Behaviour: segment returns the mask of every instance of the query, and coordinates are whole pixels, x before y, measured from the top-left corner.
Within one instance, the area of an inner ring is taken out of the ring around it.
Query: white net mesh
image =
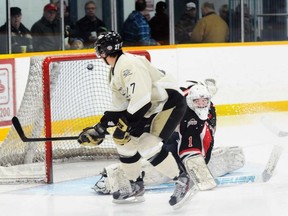
[[[47,57],[31,57],[30,70],[25,92],[17,115],[27,137],[45,137],[44,105],[49,98],[43,99],[43,83],[42,78],[44,73],[50,73],[50,84],[51,122],[51,137],[68,136],[76,136],[81,132],[83,128],[96,124],[110,104],[111,94],[108,83],[108,74],[109,68],[102,60],[96,59],[87,59],[88,55],[79,56],[75,59],[68,56],[58,57],[55,63],[53,59],[49,65],[50,70],[48,72],[42,69],[42,65],[46,63]],[[12,127],[8,135],[4,141],[0,146],[0,182],[14,181],[34,179],[45,179],[45,143],[41,142],[25,143],[21,141],[15,129]],[[111,140],[105,140],[100,146],[94,147],[81,147],[75,139],[71,141],[61,141],[53,142],[53,160],[64,160],[72,158],[107,158],[116,157],[116,150]]]

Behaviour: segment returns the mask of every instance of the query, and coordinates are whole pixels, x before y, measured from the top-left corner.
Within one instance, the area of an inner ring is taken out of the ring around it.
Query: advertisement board
[[[15,82],[15,63],[14,59],[0,59],[0,126],[4,126],[11,125],[11,121],[12,117],[16,114],[16,103]]]

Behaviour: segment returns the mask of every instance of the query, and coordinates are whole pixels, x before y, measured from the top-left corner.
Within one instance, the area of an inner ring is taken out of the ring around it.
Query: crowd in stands
[[[22,18],[22,10],[18,7],[10,7],[11,25],[11,53],[18,53],[23,52],[23,46],[25,52],[53,51],[62,50],[62,43],[66,49],[74,49],[93,48],[97,38],[100,34],[109,30],[103,21],[96,14],[97,4],[93,1],[87,1],[84,6],[85,16],[72,23],[68,5],[64,2],[62,6],[64,17],[64,29],[62,29],[60,14],[60,2],[46,4],[43,10],[43,16],[33,24],[30,30],[21,22]],[[185,10],[175,25],[175,44],[192,43],[204,43],[229,42],[229,18],[227,5],[223,5],[219,11],[219,16],[215,9],[213,3],[205,2],[200,6],[191,1],[186,4]],[[155,14],[152,18],[147,8],[146,0],[135,0],[135,8],[124,21],[122,28],[121,35],[125,46],[133,46],[168,45],[170,36],[169,25],[169,17],[167,13],[167,4],[163,1],[158,1],[155,7]],[[7,33],[8,29],[7,22],[0,27],[0,38],[2,42],[0,45],[0,53],[8,53]],[[245,20],[249,25],[250,19],[248,9],[245,8]],[[250,35],[254,30],[245,26],[245,32]],[[239,35],[234,36],[234,41],[239,41]],[[235,11],[235,15],[239,16],[239,8]],[[201,10],[202,19],[198,14]],[[64,32],[64,41],[62,41],[62,36]],[[239,29],[239,26],[234,27]]]
[[[197,7],[195,3],[194,2],[190,2],[186,4],[186,8],[184,12],[181,16],[179,21],[176,23],[175,28],[175,37],[176,43],[181,43],[179,44],[187,43],[191,43],[190,35],[195,26],[198,19],[197,16]]]

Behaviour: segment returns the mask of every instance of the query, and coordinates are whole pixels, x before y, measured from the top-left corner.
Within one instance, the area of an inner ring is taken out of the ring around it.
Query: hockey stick
[[[274,144],[273,149],[267,162],[265,168],[260,174],[256,175],[253,174],[249,175],[241,175],[217,177],[215,180],[216,180],[218,186],[233,185],[237,184],[250,183],[264,183],[269,181],[273,174],[281,155],[283,147]]]
[[[266,169],[263,171],[262,176],[264,182],[268,181],[272,176],[278,162],[283,151],[283,146],[281,145],[275,145],[274,144],[273,149],[268,162],[266,166]],[[279,137],[283,137],[288,136],[288,132],[280,130],[278,127],[271,123],[272,122],[265,118],[262,118],[261,121],[264,126],[277,136]]]
[[[263,179],[261,174],[257,175],[253,174],[243,174],[241,175],[234,175],[230,176],[228,175],[226,176],[216,177],[215,180],[217,184],[217,187],[224,187],[238,185],[256,183],[264,183]],[[166,182],[168,183],[163,183],[159,185],[146,186],[146,190],[151,191],[157,191],[157,190],[165,192],[165,191],[169,191],[175,188],[175,183],[173,182]]]
[[[224,176],[215,178],[215,180],[218,186],[223,186],[239,184],[248,183],[264,183],[269,181],[273,175],[273,174],[283,151],[283,146],[281,145],[277,145],[275,144],[270,154],[270,156],[266,164],[265,168],[260,174],[242,175],[238,175]],[[268,129],[279,137],[281,137],[288,136],[288,132],[282,131],[278,128],[263,118],[261,120],[263,125],[267,127]]]
[[[264,183],[269,181],[273,175],[274,172],[281,155],[283,147],[278,145],[274,145],[273,149],[267,162],[265,168],[261,173],[257,174],[249,173],[245,174],[245,173],[241,174],[233,173],[218,177],[215,178],[218,187],[222,187],[229,186],[245,184],[258,183]],[[164,191],[174,189],[176,183],[172,182],[166,182],[168,183],[163,183],[159,185],[157,185],[147,186],[146,190],[157,190]]]
[[[15,115],[12,119],[12,123],[17,132],[19,136],[23,142],[37,142],[54,141],[73,140],[77,140],[78,138],[78,136],[59,137],[54,137],[48,138],[50,137],[36,138],[29,138],[25,135],[19,120]]]
[[[269,181],[273,174],[278,162],[283,151],[283,147],[279,145],[274,145],[273,148],[272,153],[271,151],[270,157],[266,165],[266,167],[264,171],[262,173],[262,178],[263,182],[265,182]]]
[[[258,182],[259,183],[263,182],[262,175],[248,174],[244,174],[240,175],[227,175],[219,177],[216,177],[215,180],[217,184],[217,187],[221,187],[237,185],[244,184],[249,184]],[[175,183],[173,182],[166,182],[168,183],[163,183],[159,185],[146,186],[146,190],[153,190],[151,191],[158,190],[169,190],[174,189],[175,185]]]
[[[272,122],[265,118],[262,118],[261,121],[264,126],[277,136],[280,137],[284,137],[288,136],[288,131],[285,131],[281,130],[276,126],[271,123]]]

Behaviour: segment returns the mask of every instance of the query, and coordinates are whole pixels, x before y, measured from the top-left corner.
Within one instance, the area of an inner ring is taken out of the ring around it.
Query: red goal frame
[[[50,80],[49,65],[54,62],[71,61],[95,59],[97,59],[95,53],[82,54],[80,53],[81,54],[76,54],[56,56],[50,56],[45,58],[42,65],[43,74],[42,78],[43,84],[43,99],[44,115],[45,133],[45,137],[47,138],[51,138],[52,132],[52,130],[51,125],[52,127],[51,118],[51,111],[50,84]],[[45,144],[45,153],[46,159],[45,163],[46,169],[46,181],[49,185],[53,183],[53,164],[52,141],[46,141]],[[149,61],[151,61],[151,57],[148,51],[128,51],[128,53],[145,56]]]

